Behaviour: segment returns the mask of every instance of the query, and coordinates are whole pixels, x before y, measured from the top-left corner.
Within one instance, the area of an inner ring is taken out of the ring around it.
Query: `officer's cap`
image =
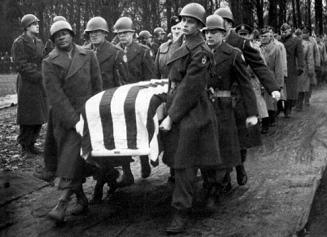
[[[310,33],[311,32],[310,28],[305,26],[306,27],[301,28],[303,34],[304,33]]]
[[[245,24],[241,24],[235,28],[236,33],[240,34],[244,33],[242,34],[251,34],[253,30],[252,27],[248,26],[250,25]]]
[[[296,29],[294,33],[296,33],[294,34],[298,36],[302,35],[302,30],[298,28],[299,29]]]
[[[171,26],[173,26],[179,23],[180,22],[180,18],[177,16],[172,16],[170,20],[170,21]]]

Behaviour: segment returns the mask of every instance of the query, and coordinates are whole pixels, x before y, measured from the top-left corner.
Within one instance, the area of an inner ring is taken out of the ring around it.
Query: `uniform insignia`
[[[125,54],[123,57],[123,60],[126,64],[127,62],[127,56]]]
[[[245,28],[244,24],[243,26],[242,24],[241,29],[244,30]]]
[[[205,55],[202,59],[202,64],[205,64],[207,61],[207,59]]]
[[[150,51],[150,56],[153,57],[153,53],[154,52]]]

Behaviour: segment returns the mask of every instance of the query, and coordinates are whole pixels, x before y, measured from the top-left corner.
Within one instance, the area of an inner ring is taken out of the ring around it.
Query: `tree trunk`
[[[316,34],[321,35],[323,34],[323,15],[322,0],[315,0],[315,26],[316,24],[315,32]]]

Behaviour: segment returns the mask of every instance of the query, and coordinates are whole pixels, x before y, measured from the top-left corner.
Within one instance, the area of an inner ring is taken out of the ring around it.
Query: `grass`
[[[0,97],[4,97],[4,96],[12,94],[16,94],[16,81],[17,75],[15,74],[1,74],[0,77]]]

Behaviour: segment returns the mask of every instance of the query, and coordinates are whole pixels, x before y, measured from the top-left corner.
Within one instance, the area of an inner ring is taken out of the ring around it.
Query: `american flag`
[[[81,155],[86,159],[93,156],[101,156],[110,158],[112,156],[125,156],[148,155],[152,161],[157,161],[158,157],[161,152],[161,148],[159,138],[159,121],[164,117],[164,108],[168,87],[168,79],[156,80],[152,80],[126,85],[104,91],[97,94],[89,99],[85,105],[85,110],[82,114],[79,122],[76,126],[76,130],[82,137],[82,142]]]

